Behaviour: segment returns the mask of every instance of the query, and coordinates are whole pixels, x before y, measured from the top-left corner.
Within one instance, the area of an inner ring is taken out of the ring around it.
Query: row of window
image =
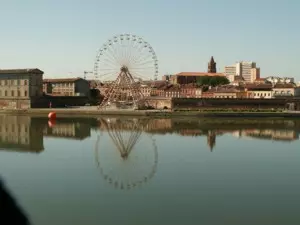
[[[53,84],[49,84],[52,85],[54,87],[71,87],[75,84],[73,83],[51,83]]]
[[[75,94],[72,92],[65,92],[57,91],[53,91],[52,94],[55,94],[68,96],[72,96]]]
[[[215,96],[215,98],[236,98],[236,96]]]
[[[22,80],[18,79],[16,80],[12,80],[8,79],[10,80],[1,80],[0,83],[1,86],[14,85],[28,85],[28,80]]]
[[[0,90],[0,96],[11,97],[18,97],[22,96],[26,97],[28,96],[28,92],[26,90],[22,93],[21,92],[22,91],[17,90],[19,91],[15,91],[13,90],[9,91],[5,90],[2,94],[2,90]],[[20,94],[24,94],[22,95]]]
[[[11,126],[10,126],[7,124],[3,125],[2,123],[2,130],[5,130],[5,132],[9,132],[9,131],[13,132],[18,131],[19,133],[23,130],[26,134],[28,131],[28,130],[27,126],[24,127],[23,125],[22,128],[19,124],[15,125],[16,124],[11,124]],[[0,131],[1,133],[1,128]],[[3,129],[4,128],[6,129]]]
[[[255,98],[257,96],[258,97],[262,97],[271,96],[271,93],[254,93]]]

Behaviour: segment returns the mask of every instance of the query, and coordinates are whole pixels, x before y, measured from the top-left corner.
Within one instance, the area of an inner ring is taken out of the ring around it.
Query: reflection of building
[[[44,149],[43,144],[42,124],[38,123],[32,118],[26,116],[4,115],[0,115],[0,121],[1,125],[0,130],[0,148],[6,150],[11,150],[25,152],[40,152]]]
[[[82,140],[90,136],[91,134],[91,124],[87,123],[87,121],[89,120],[85,121],[79,119],[75,120],[64,118],[66,119],[61,119],[57,121],[57,123],[50,127],[49,126],[45,126],[43,130],[43,134],[46,136],[50,137],[67,138]]]
[[[281,141],[291,141],[298,140],[299,138],[299,133],[294,130],[278,129],[254,129],[252,130],[246,130],[242,131],[242,136],[249,136],[255,138],[263,139],[267,139]]]
[[[207,138],[207,143],[210,148],[210,151],[212,151],[216,144],[216,133],[213,131],[208,131]]]
[[[34,100],[42,96],[42,87],[43,71],[36,69],[10,69],[8,70],[0,70],[0,108],[30,108]]]
[[[64,79],[44,79],[43,82],[43,89],[44,93],[49,94],[57,95],[70,96],[87,96],[89,92],[90,88],[90,85],[88,81],[84,79],[80,78],[66,78]]]

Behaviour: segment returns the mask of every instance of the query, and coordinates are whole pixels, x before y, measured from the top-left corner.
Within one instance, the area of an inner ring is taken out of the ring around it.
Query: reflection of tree
[[[97,164],[104,179],[105,180],[116,188],[123,189],[131,189],[145,183],[151,179],[156,172],[158,158],[157,147],[153,138],[143,132],[143,130],[148,124],[149,120],[141,119],[128,119],[121,118],[117,119],[100,119],[101,127],[105,128],[107,136],[112,140],[113,146],[100,147],[101,143],[105,145],[105,141],[101,141],[99,135],[96,143],[96,147],[95,151]],[[118,155],[115,154],[114,147],[118,150]],[[151,142],[151,144],[147,143],[143,143],[143,141]]]

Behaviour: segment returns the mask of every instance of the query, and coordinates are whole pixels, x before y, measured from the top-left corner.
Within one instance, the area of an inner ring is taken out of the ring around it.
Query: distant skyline
[[[299,27],[300,15],[300,0],[255,0],[251,1],[239,0],[187,0],[183,1],[157,0],[148,1],[144,0],[111,1],[93,0],[12,0],[8,1],[0,0],[0,23],[1,27],[0,56],[0,68],[28,68],[37,67],[45,72],[44,77],[58,77],[83,76],[83,71],[93,69],[96,52],[106,40],[119,33],[129,33],[139,35],[149,42],[156,52],[159,62],[159,78],[166,73],[177,73],[185,71],[198,72],[206,71],[209,60],[212,55],[217,63],[218,72],[223,72],[226,65],[231,65],[238,61],[254,61],[261,70],[261,77],[274,76],[280,76],[295,77],[296,81],[300,80],[299,62],[300,56],[300,31]]]

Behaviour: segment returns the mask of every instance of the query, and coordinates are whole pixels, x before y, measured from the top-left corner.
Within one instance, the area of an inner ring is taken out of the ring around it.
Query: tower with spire
[[[213,56],[212,56],[209,63],[208,64],[208,73],[216,73],[217,71],[216,66],[216,62],[214,60]]]

